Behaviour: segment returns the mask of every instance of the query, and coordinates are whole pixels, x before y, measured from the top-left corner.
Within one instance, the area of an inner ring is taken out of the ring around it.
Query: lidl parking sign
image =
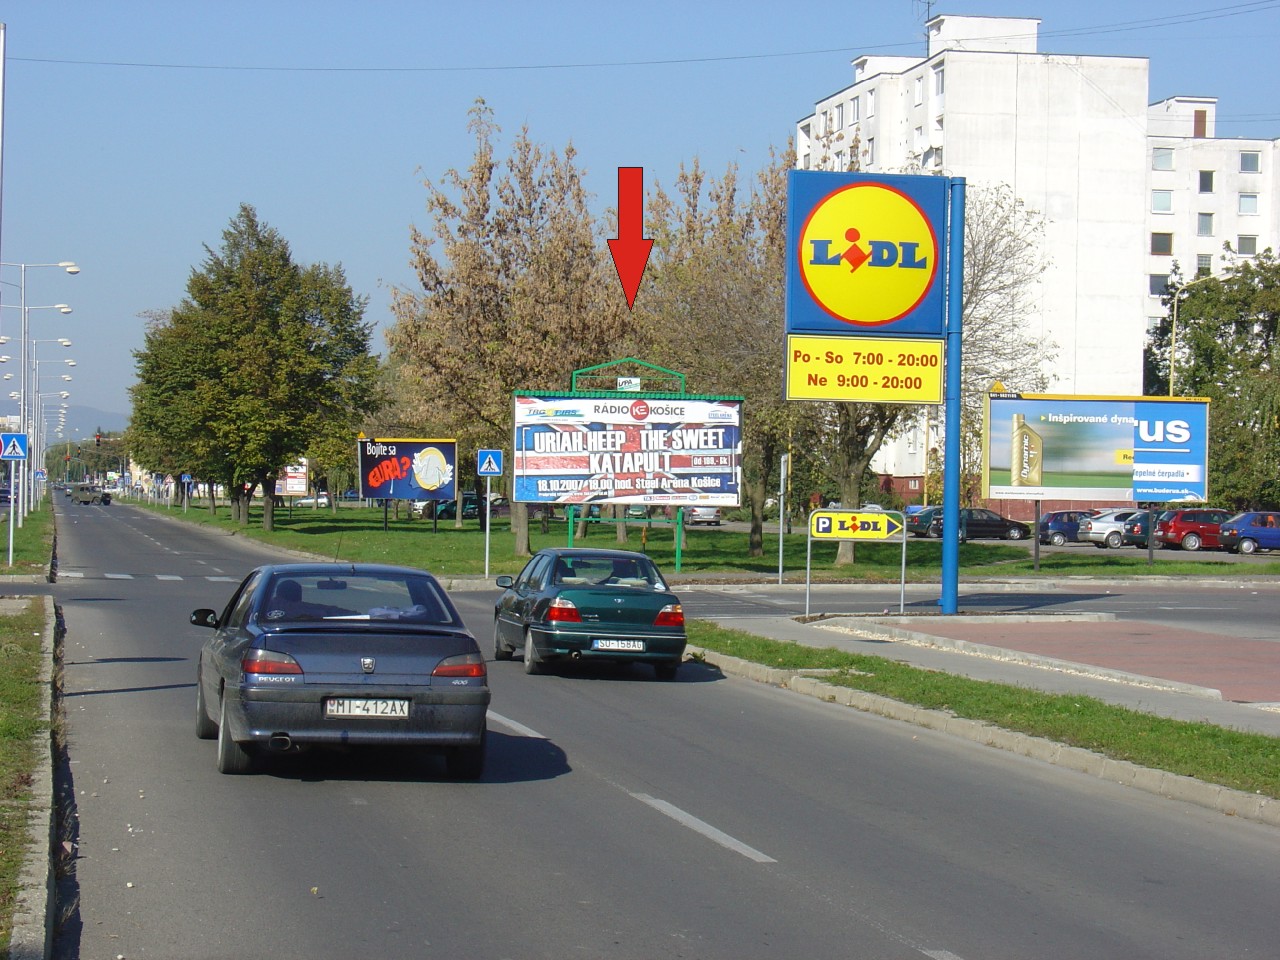
[[[821,171],[790,171],[788,189],[788,255],[786,273],[786,333],[932,337],[945,336],[945,298],[947,177],[836,173]]]

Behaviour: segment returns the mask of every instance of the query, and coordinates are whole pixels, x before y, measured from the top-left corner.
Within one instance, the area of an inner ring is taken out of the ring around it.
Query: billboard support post
[[[961,433],[961,384],[962,298],[965,183],[964,178],[952,178],[949,194],[948,226],[949,236],[948,247],[945,376],[946,380],[943,497],[943,540],[940,605],[942,614],[956,614],[958,610],[959,525]]]

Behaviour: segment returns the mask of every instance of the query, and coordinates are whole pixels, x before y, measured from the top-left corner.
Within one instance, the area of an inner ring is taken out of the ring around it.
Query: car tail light
[[[654,622],[654,626],[668,626],[672,627],[684,625],[685,620],[681,603],[665,605],[659,612]]]
[[[441,661],[432,672],[433,677],[486,677],[486,667],[482,655],[478,653],[469,653],[450,657]]]
[[[550,602],[547,612],[547,620],[555,622],[582,622],[581,615],[573,602],[563,597],[556,597]]]
[[[254,675],[299,675],[303,673],[302,669],[293,657],[287,654],[268,650],[253,649],[247,652],[241,662],[241,668],[245,674]]]

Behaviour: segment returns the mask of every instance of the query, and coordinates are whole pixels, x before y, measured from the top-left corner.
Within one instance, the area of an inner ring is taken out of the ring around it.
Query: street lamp
[[[79,274],[81,268],[73,261],[60,261],[49,263],[30,263],[0,262],[0,266],[18,267],[20,271],[20,305],[22,313],[22,358],[21,387],[19,401],[19,433],[28,433],[27,367],[28,363],[27,342],[29,335],[29,309],[26,294],[26,275],[28,268],[59,268],[71,275]],[[20,527],[29,509],[28,489],[32,466],[29,459],[18,472],[22,480],[18,487],[17,519]],[[71,308],[64,303],[53,306],[63,313],[71,313]]]
[[[1171,312],[1171,332],[1169,366],[1169,396],[1173,398],[1175,378],[1179,304],[1181,292],[1194,284],[1216,278],[1211,274],[1205,274],[1180,285],[1173,290]]]

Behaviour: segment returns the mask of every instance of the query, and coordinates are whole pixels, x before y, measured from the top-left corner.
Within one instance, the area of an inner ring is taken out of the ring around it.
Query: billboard
[[[738,505],[740,501],[741,463],[741,398],[693,398],[671,395],[656,396],[596,397],[516,394],[514,406],[514,500],[525,502],[578,504],[588,502]]]
[[[373,499],[450,500],[456,498],[456,439],[371,439],[361,438],[357,440],[361,498]]]
[[[308,462],[306,458],[300,458],[297,463],[290,464],[280,471],[275,482],[274,492],[277,497],[286,496],[306,496],[309,492],[309,483]]]
[[[948,178],[916,175],[885,175],[792,170],[788,176],[788,206],[785,316],[786,334],[909,336],[943,337],[945,333],[944,296]]]
[[[1102,397],[994,392],[988,394],[983,457],[983,496],[994,499],[1078,499],[1141,502],[1202,502],[1208,499],[1208,400],[1203,398]]]

